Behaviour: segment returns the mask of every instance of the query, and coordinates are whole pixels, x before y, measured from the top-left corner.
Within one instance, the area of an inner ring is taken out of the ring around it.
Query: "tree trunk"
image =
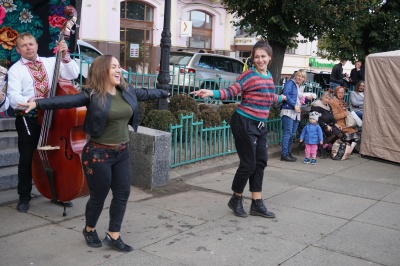
[[[284,45],[276,43],[272,41],[268,41],[271,46],[273,50],[273,54],[272,59],[269,64],[268,69],[271,73],[273,77],[275,86],[276,85],[280,85],[281,74],[286,48]]]

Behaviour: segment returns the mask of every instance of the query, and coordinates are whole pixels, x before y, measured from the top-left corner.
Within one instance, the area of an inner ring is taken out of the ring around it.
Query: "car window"
[[[189,62],[193,56],[194,55],[188,54],[170,54],[170,65],[178,65],[187,66]]]
[[[243,64],[242,64],[236,60],[230,59],[232,67],[233,73],[241,74],[243,70]]]
[[[214,57],[214,69],[227,72],[233,72],[232,69],[229,58],[218,57]]]
[[[311,73],[307,72],[306,75],[306,82],[308,83],[313,81],[314,79],[314,73]]]
[[[204,68],[211,69],[212,67],[212,57],[210,56],[201,56],[199,60],[198,66],[202,68]]]
[[[101,54],[89,47],[84,46],[80,45],[80,49],[81,57],[83,60],[92,62],[95,58],[101,55]]]

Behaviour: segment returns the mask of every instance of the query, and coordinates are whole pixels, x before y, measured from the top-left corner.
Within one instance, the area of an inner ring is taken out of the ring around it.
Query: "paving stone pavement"
[[[68,208],[66,217],[62,216],[62,209],[34,191],[38,196],[32,200],[29,212],[25,214],[16,212],[17,190],[0,191],[0,251],[1,265],[141,265],[341,265],[400,265],[400,166],[371,160],[353,154],[347,161],[319,160],[315,166],[303,164],[301,156],[296,163],[280,162],[278,157],[269,158],[263,185],[263,197],[269,209],[276,213],[276,219],[267,219],[255,216],[240,218],[233,215],[227,204],[231,194],[231,183],[238,164],[237,154],[171,169],[169,182],[167,186],[151,190],[143,190],[132,187],[121,233],[123,240],[134,247],[134,252],[120,253],[105,247],[95,249],[87,246],[82,235],[84,224],[84,211],[87,197],[75,199],[73,208]],[[102,238],[108,226],[110,194],[96,229]],[[246,187],[244,203],[245,210],[249,210],[251,202],[250,193]]]

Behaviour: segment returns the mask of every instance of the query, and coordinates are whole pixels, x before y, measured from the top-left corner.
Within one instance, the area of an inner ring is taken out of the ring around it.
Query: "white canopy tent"
[[[400,50],[388,52],[367,55],[365,69],[366,69],[365,78],[364,107],[361,146],[360,154],[383,159],[395,162],[400,163]]]

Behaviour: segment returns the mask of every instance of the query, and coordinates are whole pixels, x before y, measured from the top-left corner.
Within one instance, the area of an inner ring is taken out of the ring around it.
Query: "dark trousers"
[[[249,180],[249,188],[251,192],[261,192],[265,167],[267,166],[268,155],[267,134],[267,128],[258,122],[245,117],[235,112],[232,117],[231,122],[231,127],[234,138],[237,151],[240,161],[240,163],[233,180],[232,186],[232,190],[237,193],[243,193],[245,186]]]
[[[22,116],[16,116],[15,124],[18,136],[18,147],[20,158],[19,156],[18,175],[18,192],[20,201],[31,201],[32,179],[32,160],[34,152],[37,147],[40,135],[41,127],[38,123],[36,118],[25,117],[30,134],[29,135]]]
[[[86,219],[86,225],[93,228],[95,227],[102,211],[106,197],[111,189],[113,197],[111,203],[109,211],[110,218],[108,231],[113,232],[120,232],[120,230],[130,192],[131,179],[131,175],[129,155],[129,149],[118,150],[106,149],[93,146],[89,141],[85,146],[82,152],[82,164],[85,174],[90,194],[85,213]]]

